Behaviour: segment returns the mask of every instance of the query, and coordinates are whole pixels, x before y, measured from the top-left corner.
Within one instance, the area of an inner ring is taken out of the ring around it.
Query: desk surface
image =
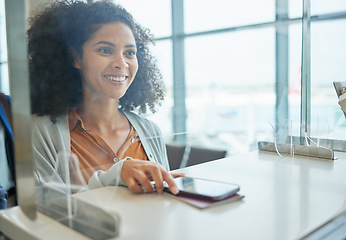
[[[104,208],[109,211],[117,211],[121,217],[120,236],[116,239],[285,239],[296,239],[303,236],[331,218],[346,208],[346,153],[336,153],[338,159],[334,161],[322,160],[300,157],[279,156],[271,153],[253,152],[248,154],[223,159],[179,170],[189,176],[200,177],[216,180],[236,183],[240,185],[241,191],[245,196],[243,200],[202,210],[183,203],[164,194],[153,193],[137,195],[122,187],[106,187],[74,195],[88,202]],[[85,237],[39,213],[37,221],[31,222],[22,215],[18,207],[0,212],[0,229],[10,237],[15,238],[24,233],[44,239],[49,236],[51,240],[54,233],[59,239],[73,235],[73,239],[86,239]],[[47,221],[51,224],[42,224]],[[40,229],[39,233],[34,228]]]

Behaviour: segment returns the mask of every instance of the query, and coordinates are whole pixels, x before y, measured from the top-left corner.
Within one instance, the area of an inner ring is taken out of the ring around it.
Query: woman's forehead
[[[128,25],[121,22],[111,22],[113,23],[102,24],[98,26],[96,31],[95,31],[89,39],[89,41],[97,41],[100,39],[111,39],[115,41],[118,40],[124,40],[131,41],[135,42],[135,37],[131,29]]]

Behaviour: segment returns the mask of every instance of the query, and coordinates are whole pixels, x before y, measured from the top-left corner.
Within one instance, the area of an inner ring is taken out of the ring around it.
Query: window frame
[[[276,30],[276,44],[275,48],[276,56],[276,73],[275,88],[276,96],[282,96],[276,99],[275,120],[276,126],[285,119],[289,117],[289,108],[288,89],[289,81],[288,77],[289,71],[289,58],[287,49],[289,44],[289,26],[292,24],[302,23],[302,65],[301,84],[300,125],[301,126],[300,138],[306,135],[310,137],[311,121],[311,90],[310,67],[311,60],[310,47],[310,28],[311,22],[320,21],[326,21],[342,19],[346,19],[346,11],[335,12],[316,15],[311,15],[310,0],[303,0],[303,12],[301,17],[296,17],[290,18],[289,13],[289,2],[285,0],[276,0],[275,15],[276,17],[274,21],[212,30],[189,33],[184,33],[184,0],[172,0],[172,36],[157,38],[156,41],[167,40],[172,40],[173,62],[173,90],[174,102],[172,123],[173,127],[174,141],[182,142],[186,142],[186,134],[178,134],[186,131],[186,121],[187,111],[185,101],[186,96],[185,61],[185,52],[184,41],[188,38],[228,32],[241,31],[252,29],[257,29],[270,26],[274,26]],[[325,146],[333,146],[340,151],[342,144],[337,141],[345,142],[343,140],[333,139],[330,140],[324,139]],[[281,130],[282,136],[288,136],[288,128]]]

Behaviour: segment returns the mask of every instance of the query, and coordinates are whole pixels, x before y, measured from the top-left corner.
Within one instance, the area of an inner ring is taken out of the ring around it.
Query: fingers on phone
[[[162,177],[163,172],[165,172],[161,166],[157,165],[151,169],[151,177],[153,181],[157,192],[162,193],[163,189],[163,175]]]
[[[128,188],[132,191],[136,193],[141,193],[145,190],[140,186],[142,185],[138,183],[135,179],[131,179],[127,184]]]
[[[172,177],[174,178],[181,177],[185,177],[185,173],[171,173]]]
[[[172,193],[176,195],[177,193],[178,195],[179,191],[174,181],[173,177],[170,173],[166,172],[164,172],[163,176],[165,181],[166,181],[169,187],[169,189]]]
[[[164,181],[166,182],[170,190],[173,194],[177,194],[179,191],[173,179],[173,177],[177,176],[181,176],[181,174],[175,174],[173,175],[165,170],[161,165],[152,163],[146,163],[132,173],[132,177],[128,178],[127,185],[130,190],[136,193],[148,192],[152,192],[156,189],[157,192],[162,193],[164,186]]]
[[[147,192],[152,192],[154,191],[154,187],[151,183],[150,180],[147,175],[141,172],[137,174],[137,180],[141,187]]]

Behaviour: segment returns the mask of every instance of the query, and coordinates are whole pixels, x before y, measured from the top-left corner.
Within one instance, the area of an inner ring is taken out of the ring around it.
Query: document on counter
[[[214,201],[207,200],[203,200],[189,197],[177,195],[174,195],[170,193],[165,194],[176,199],[193,206],[200,209],[210,208],[211,207],[232,202],[243,199],[245,197],[243,194],[237,193],[233,195],[223,199]]]

